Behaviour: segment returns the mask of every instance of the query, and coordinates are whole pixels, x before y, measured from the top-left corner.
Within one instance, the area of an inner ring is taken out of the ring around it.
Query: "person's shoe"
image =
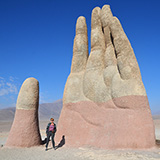
[[[46,147],[45,151],[49,150],[47,149]]]

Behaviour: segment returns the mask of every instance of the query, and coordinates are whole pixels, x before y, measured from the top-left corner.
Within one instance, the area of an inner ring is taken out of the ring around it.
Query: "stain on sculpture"
[[[15,116],[9,135],[5,146],[8,147],[29,147],[36,146],[41,144],[41,138],[39,130],[38,114],[39,98],[39,82],[34,78],[29,78],[25,80],[20,90],[17,101],[16,108]]]
[[[109,149],[124,148],[150,148],[155,146],[155,137],[154,126],[146,92],[142,80],[138,64],[130,43],[118,19],[112,15],[109,5],[104,5],[102,9],[98,7],[94,8],[92,12],[91,27],[91,52],[89,56],[88,51],[88,46],[87,27],[85,18],[81,16],[78,18],[76,26],[76,32],[73,49],[73,57],[72,61],[71,72],[67,80],[65,87],[63,99],[63,107],[58,124],[58,130],[56,138],[58,142],[63,134],[66,138],[66,145],[74,147],[85,146],[92,146]]]

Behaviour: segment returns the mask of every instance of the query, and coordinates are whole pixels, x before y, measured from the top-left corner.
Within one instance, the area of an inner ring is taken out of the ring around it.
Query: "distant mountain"
[[[153,112],[152,115],[153,119],[160,119],[160,111],[155,111],[157,112]]]
[[[61,110],[63,105],[62,99],[58,100],[52,103],[44,103],[39,105],[39,120],[49,120],[52,116],[54,119],[58,119],[60,115]],[[11,107],[9,108],[1,109],[0,112],[0,121],[13,121],[15,112],[15,107]]]
[[[157,115],[152,115],[152,116],[154,120],[159,119],[160,119],[160,114],[155,114]]]
[[[12,121],[14,118],[15,111],[15,107],[11,107],[9,108],[1,109],[0,112],[0,121]]]
[[[54,119],[58,119],[60,115],[63,104],[62,99],[58,100],[52,103],[44,103],[39,105],[39,119],[42,120],[49,120],[52,116]]]

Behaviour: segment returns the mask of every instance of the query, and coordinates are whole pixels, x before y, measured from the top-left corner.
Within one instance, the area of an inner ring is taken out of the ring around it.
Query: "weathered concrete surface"
[[[67,80],[65,87],[63,99],[63,107],[58,125],[58,129],[56,137],[57,141],[64,135],[66,136],[66,145],[71,146],[84,146],[84,145],[110,149],[114,148],[150,148],[155,146],[155,142],[154,127],[151,115],[148,101],[145,89],[142,80],[138,64],[130,43],[118,19],[112,15],[109,5],[105,5],[101,10],[99,7],[94,8],[92,12],[91,27],[91,53],[88,55],[87,25],[84,17],[78,18],[76,26],[76,33],[74,41],[72,65],[70,74]]]
[[[41,138],[39,130],[38,114],[39,96],[39,82],[34,78],[29,78],[25,80],[20,90],[17,101],[16,107],[16,111],[14,120],[8,137],[5,147],[29,147],[39,145],[41,144]]]
[[[105,103],[97,103],[86,101],[80,101],[82,102],[64,104],[60,119],[59,121],[57,137],[57,142],[59,142],[61,138],[60,134],[61,135],[65,135],[66,145],[70,147],[91,146],[102,148],[110,149],[125,148],[130,148],[135,149],[139,148],[143,149],[147,148],[151,148],[155,146],[154,131],[154,127],[152,123],[152,119],[150,110],[148,102],[146,96],[125,96],[127,97],[122,97],[111,100]]]

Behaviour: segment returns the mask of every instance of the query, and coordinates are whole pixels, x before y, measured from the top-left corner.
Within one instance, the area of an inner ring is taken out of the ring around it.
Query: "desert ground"
[[[87,148],[83,147],[79,148],[66,148],[65,145],[55,150],[50,147],[48,151],[45,151],[45,146],[34,147],[28,148],[5,148],[5,143],[7,139],[12,122],[0,122],[0,160],[36,160],[34,159],[41,160],[51,160],[49,159],[56,160],[118,160],[160,160],[160,119],[154,119],[155,127],[155,131],[157,143],[157,147],[152,149],[144,150],[107,150],[95,148]],[[41,130],[42,139],[45,139],[45,128],[48,122],[49,121],[40,121],[40,132]]]

